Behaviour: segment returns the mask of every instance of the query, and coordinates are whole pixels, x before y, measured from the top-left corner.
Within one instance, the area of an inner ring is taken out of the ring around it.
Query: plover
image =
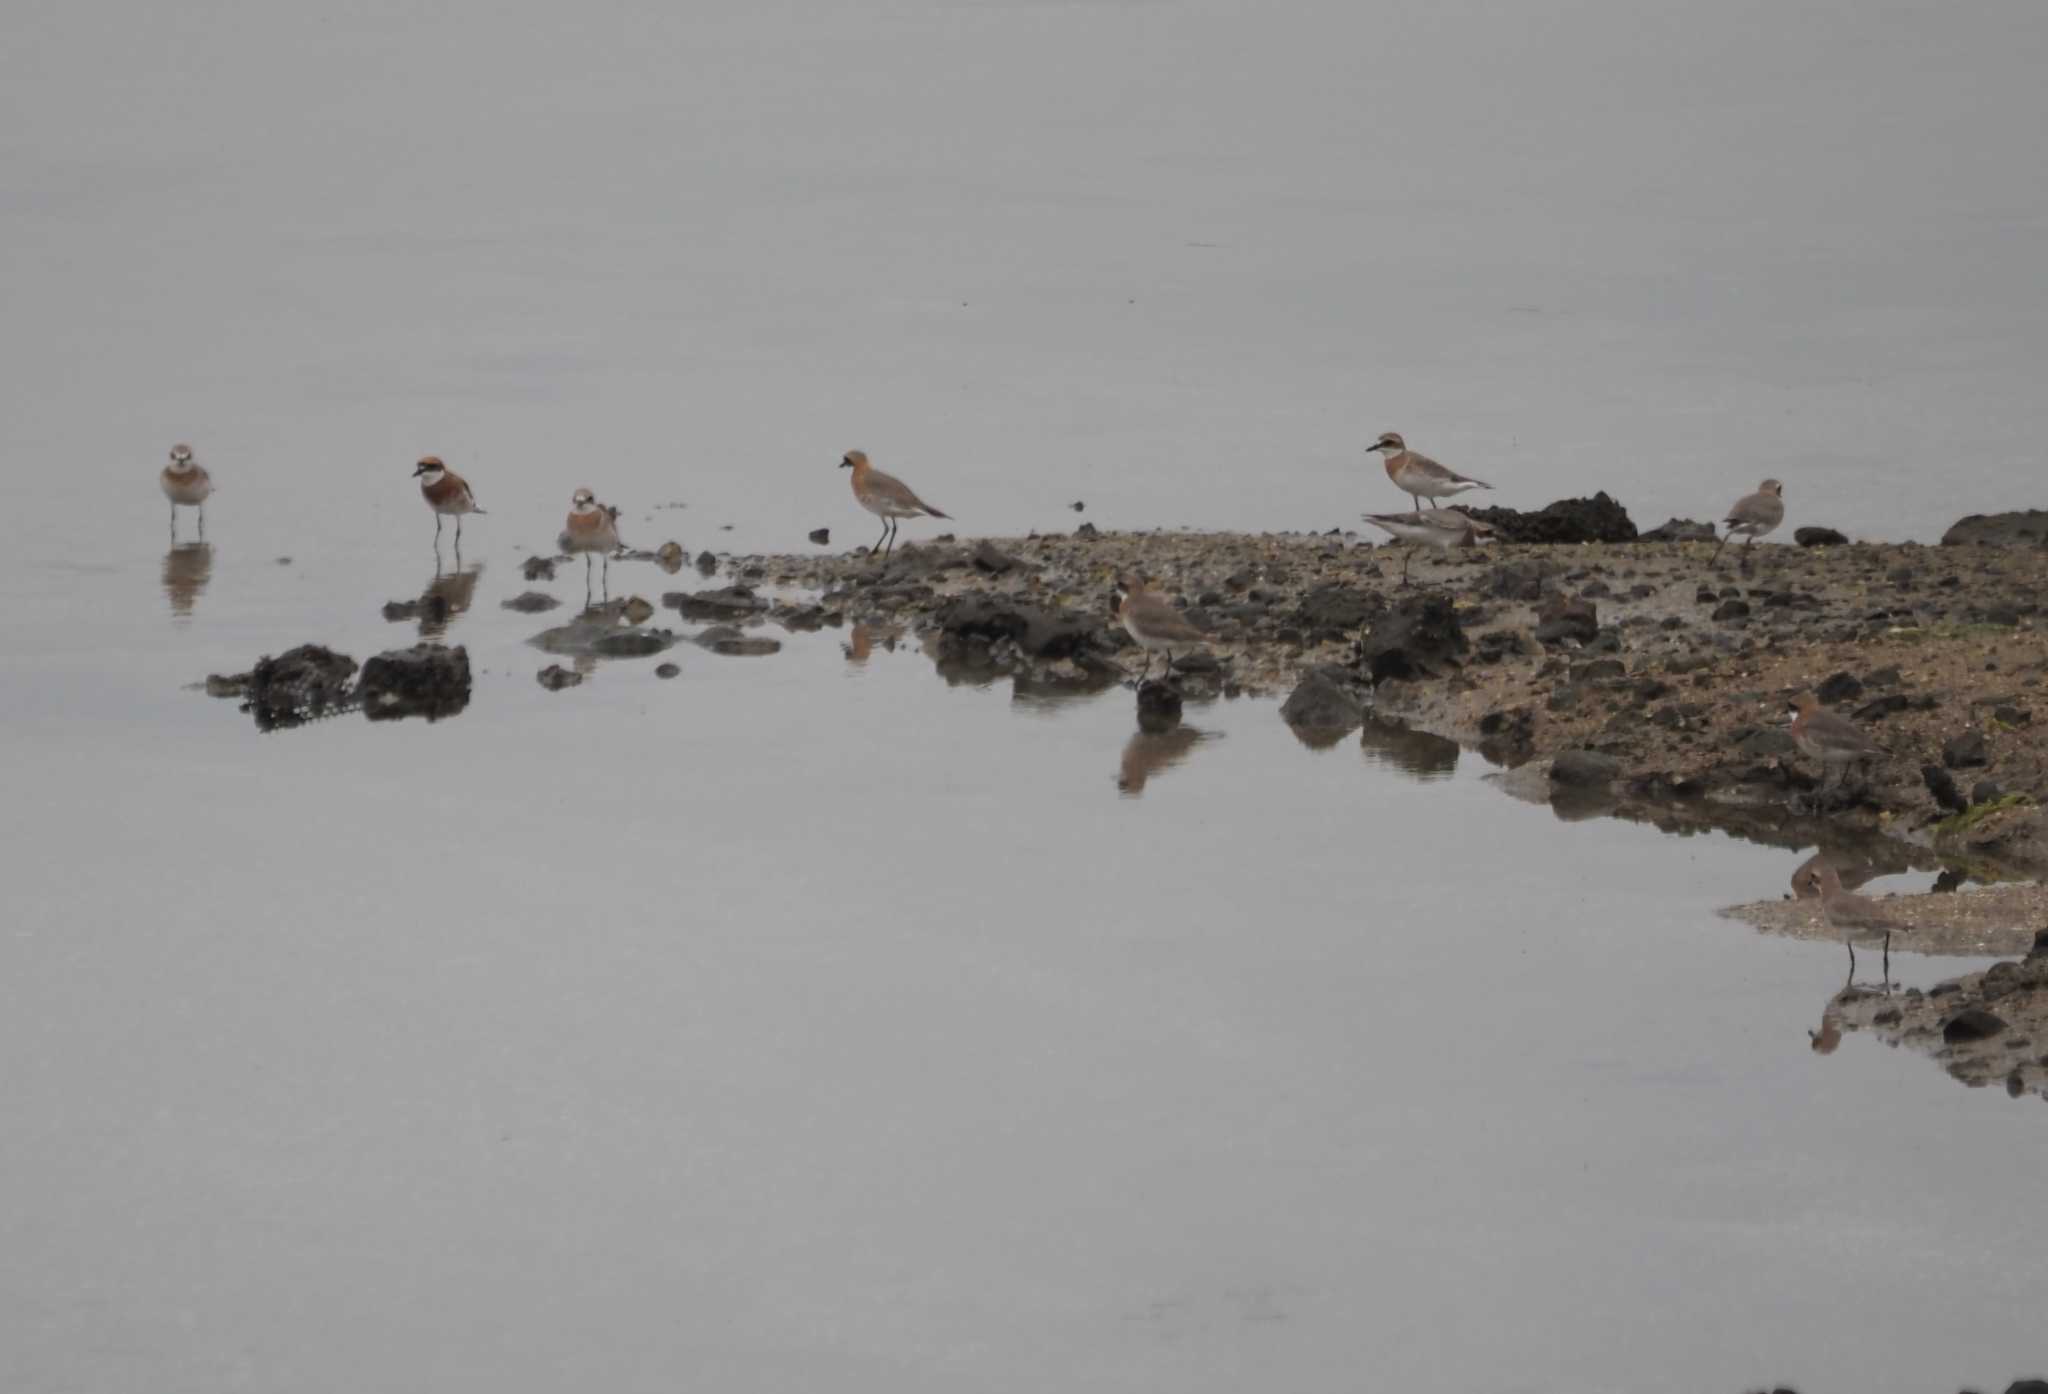
[[[1721,538],[1709,566],[1715,565],[1727,541],[1738,534],[1745,537],[1741,566],[1747,569],[1749,548],[1756,538],[1769,534],[1779,526],[1784,516],[1783,485],[1775,479],[1764,479],[1756,492],[1743,497],[1732,506],[1724,521],[1727,531]]]
[[[1185,651],[1203,646],[1209,636],[1191,622],[1162,595],[1145,587],[1142,581],[1134,578],[1120,578],[1113,596],[1115,616],[1124,629],[1147,655],[1140,682],[1148,673],[1152,653],[1166,654],[1168,677],[1172,673],[1174,649]]]
[[[924,502],[902,481],[873,467],[863,451],[853,449],[843,457],[839,467],[852,469],[851,484],[856,501],[865,509],[884,520],[883,534],[869,550],[887,543],[881,555],[885,562],[892,549],[900,519],[923,515],[944,519],[951,516]]]
[[[1490,534],[1491,527],[1471,518],[1458,509],[1438,507],[1404,514],[1365,514],[1364,519],[1404,542],[1443,551],[1462,546],[1476,546],[1483,536]],[[1408,567],[1415,553],[1411,551],[1404,558],[1401,583],[1408,584]]]
[[[1828,926],[1841,932],[1849,954],[1851,980],[1855,970],[1854,942],[1882,942],[1884,980],[1889,983],[1889,945],[1893,934],[1911,929],[1892,909],[1873,899],[1845,890],[1836,869],[1826,861],[1819,861],[1805,871],[1809,888],[1818,893],[1823,917]]]
[[[178,506],[188,506],[198,509],[198,525],[200,537],[204,538],[204,503],[214,489],[208,471],[197,463],[190,445],[181,443],[173,446],[169,453],[169,462],[160,473],[160,487],[170,503],[170,520],[174,533]]]
[[[567,516],[565,527],[557,542],[563,553],[586,555],[586,581],[588,582],[593,554],[603,554],[607,581],[609,557],[621,547],[616,525],[616,510],[599,503],[589,488],[578,488],[572,497],[572,509]]]
[[[1813,694],[1800,694],[1791,704],[1792,719],[1787,730],[1796,748],[1802,753],[1821,762],[1823,769],[1822,785],[1815,798],[1827,790],[1832,778],[1840,779],[1849,767],[1869,758],[1888,755],[1888,751],[1851,720],[1824,709]]]
[[[431,455],[422,458],[416,466],[414,477],[420,481],[422,496],[436,517],[436,542],[440,538],[443,517],[452,515],[457,518],[456,542],[460,540],[462,515],[486,513],[476,503],[470,487],[464,479],[447,468],[439,458]]]
[[[1421,509],[1421,498],[1426,497],[1437,507],[1436,500],[1476,489],[1492,489],[1491,484],[1459,474],[1431,458],[1408,449],[1399,433],[1385,432],[1368,450],[1383,454],[1385,468],[1390,480],[1410,496],[1416,509]]]

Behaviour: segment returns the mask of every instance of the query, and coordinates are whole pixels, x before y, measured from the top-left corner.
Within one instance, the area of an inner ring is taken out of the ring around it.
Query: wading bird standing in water
[[[486,513],[477,505],[469,486],[464,479],[447,468],[439,458],[431,455],[422,458],[416,466],[414,477],[420,481],[422,496],[436,517],[436,543],[440,539],[443,517],[453,515],[457,520],[456,543],[461,540],[462,515]]]
[[[592,554],[604,555],[605,580],[608,587],[608,565],[610,555],[619,550],[621,545],[616,526],[616,511],[597,502],[589,488],[578,488],[572,498],[573,508],[567,516],[565,528],[558,540],[561,551],[572,555],[580,553],[586,556],[586,586],[588,590]]]
[[[1911,928],[1898,920],[1888,908],[1876,900],[1845,890],[1836,869],[1824,861],[1818,862],[1805,872],[1809,887],[1818,893],[1824,920],[1830,927],[1840,931],[1849,953],[1851,982],[1855,971],[1854,942],[1882,942],[1883,981],[1889,986],[1889,946],[1893,934]]]
[[[951,516],[924,502],[902,481],[873,467],[863,451],[853,449],[843,457],[839,467],[852,469],[851,486],[856,500],[864,508],[884,520],[883,532],[869,552],[873,556],[875,547],[883,547],[882,557],[885,562],[891,551],[900,519],[922,515],[945,519]]]
[[[1116,617],[1124,629],[1147,655],[1140,681],[1148,674],[1152,653],[1165,653],[1169,679],[1173,670],[1173,651],[1199,648],[1207,642],[1207,635],[1186,618],[1164,595],[1146,588],[1141,580],[1126,577],[1119,580],[1113,597]]]
[[[1386,471],[1391,481],[1410,496],[1415,508],[1420,511],[1422,497],[1430,498],[1433,507],[1440,507],[1436,500],[1475,489],[1492,489],[1491,484],[1459,474],[1429,457],[1408,449],[1401,435],[1386,431],[1368,450],[1382,454]]]
[[[199,537],[204,538],[204,503],[214,489],[208,471],[197,463],[190,445],[180,443],[173,446],[169,454],[169,463],[160,473],[160,485],[171,506],[170,517],[174,536],[178,509],[181,505],[197,508]]]
[[[1724,521],[1727,531],[1719,541],[1709,567],[1716,565],[1722,550],[1729,539],[1739,534],[1745,537],[1740,569],[1746,573],[1749,565],[1748,551],[1755,539],[1768,534],[1779,526],[1784,516],[1783,485],[1775,479],[1764,479],[1756,492],[1742,498],[1733,505]]]

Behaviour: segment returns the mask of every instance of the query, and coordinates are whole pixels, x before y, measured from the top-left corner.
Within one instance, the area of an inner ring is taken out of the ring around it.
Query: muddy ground
[[[1493,546],[1413,557],[1409,584],[1400,577],[1405,551],[1350,535],[1101,534],[1085,527],[1073,535],[905,544],[885,564],[860,552],[718,558],[718,588],[666,597],[680,609],[705,595],[723,618],[801,628],[855,624],[866,634],[914,636],[946,671],[1008,675],[1021,686],[1100,688],[1136,678],[1143,658],[1111,619],[1109,590],[1118,575],[1144,576],[1213,635],[1173,681],[1191,703],[1242,695],[1286,696],[1312,676],[1301,734],[1320,744],[1368,720],[1397,721],[1472,748],[1553,798],[1562,816],[1621,815],[1679,830],[1717,828],[1781,845],[1837,847],[1872,872],[1943,864],[1984,880],[2048,870],[2048,834],[2039,807],[2048,790],[2048,638],[2041,625],[2048,550],[2029,546],[1759,545],[1746,572],[1732,547],[1714,567],[1705,541]],[[1867,729],[1890,753],[1823,791],[1819,767],[1796,753],[1783,728],[1787,699],[1808,690]]]

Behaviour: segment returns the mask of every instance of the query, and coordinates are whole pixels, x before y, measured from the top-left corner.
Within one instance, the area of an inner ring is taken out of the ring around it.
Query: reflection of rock
[[[524,579],[530,582],[556,579],[556,564],[553,558],[534,556],[528,558],[522,568]]]
[[[1196,746],[1211,738],[1209,734],[1193,727],[1182,725],[1159,731],[1141,730],[1133,735],[1125,745],[1120,759],[1117,787],[1125,796],[1140,796],[1150,778],[1183,762]]]
[[[1425,780],[1445,777],[1455,771],[1461,749],[1456,742],[1406,725],[1391,718],[1368,716],[1361,729],[1361,748],[1369,759],[1392,766],[1405,773]]]
[[[211,545],[203,542],[172,545],[165,555],[162,571],[162,586],[175,616],[190,616],[196,601],[210,581],[213,552]]]
[[[662,605],[679,611],[684,618],[701,621],[731,620],[748,618],[769,609],[769,602],[744,586],[734,585],[715,589],[695,592],[671,592],[663,594]]]
[[[471,675],[466,649],[422,643],[408,649],[383,652],[364,663],[354,696],[370,720],[385,720],[419,716],[434,720],[460,713],[467,706],[471,692]]]
[[[776,639],[749,635],[735,626],[722,625],[708,628],[691,637],[691,642],[710,652],[727,656],[764,656],[779,653],[782,643]]]
[[[538,591],[527,591],[516,597],[501,602],[502,608],[521,613],[542,613],[558,607],[561,603],[557,598]]]
[[[1832,998],[1823,1014],[1821,1030],[1811,1033],[1813,1050],[1832,1054],[1844,1033],[1869,1033],[1893,1047],[1904,1046],[1934,1058],[1953,1078],[1973,1088],[2001,1085],[2012,1098],[2032,1094],[2048,1099],[2048,1094],[2048,956],[2048,929],[2038,932],[2024,960],[2000,962],[1983,971],[1939,984],[1929,990],[1910,989],[1902,993],[1878,993],[1851,986]]]
[[[1362,723],[1366,706],[1358,693],[1354,676],[1347,670],[1326,664],[1305,674],[1280,709],[1280,714],[1301,741],[1315,748],[1326,748]]]
[[[584,680],[581,673],[568,670],[555,663],[541,670],[535,675],[540,685],[550,691],[558,691],[564,688],[578,685]]]
[[[645,630],[621,625],[628,602],[622,600],[591,607],[567,623],[544,631],[527,641],[548,653],[582,659],[643,657],[665,651],[677,642],[677,637],[668,630]]]

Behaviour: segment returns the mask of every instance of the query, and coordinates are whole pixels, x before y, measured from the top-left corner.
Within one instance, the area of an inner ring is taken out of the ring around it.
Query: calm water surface
[[[859,444],[979,532],[1099,523],[1325,528],[1389,498],[1358,450],[1391,425],[1527,503],[1605,486],[1649,520],[1710,513],[1769,472],[1790,480],[1793,519],[1926,539],[1966,508],[2038,502],[2048,197],[2036,168],[2048,31],[2039,5],[1554,6],[1539,23],[1494,6],[900,4],[374,7],[322,15],[219,5],[16,6],[0,57],[2,491],[17,525],[0,594],[5,932],[0,935],[0,1389],[34,1391],[1331,1389],[1949,1389],[2040,1370],[2042,1106],[1959,1087],[1930,1062],[1853,1037],[1831,1058],[1806,1047],[1845,966],[1840,947],[1763,938],[1712,911],[1783,890],[1796,856],[1719,839],[1559,821],[1493,790],[1470,755],[1377,734],[1306,750],[1263,702],[1190,709],[1191,734],[1135,741],[1129,693],[1055,704],[940,681],[921,654],[827,630],[766,658],[604,664],[581,689],[544,693],[533,618],[500,609],[580,483],[623,505],[627,540],[717,550],[866,540],[834,463]],[[340,717],[271,737],[189,685],[312,638],[361,657],[421,635],[378,609],[438,587],[478,673],[470,709],[437,725]],[[449,456],[492,510],[438,566],[408,470],[423,451]],[[171,546],[152,473],[180,437],[216,469],[210,550]],[[1922,985],[1982,964],[1901,957],[1894,970]],[[679,582],[627,566],[612,587],[653,596]],[[1916,468],[1934,450],[1971,464],[1966,484]]]

